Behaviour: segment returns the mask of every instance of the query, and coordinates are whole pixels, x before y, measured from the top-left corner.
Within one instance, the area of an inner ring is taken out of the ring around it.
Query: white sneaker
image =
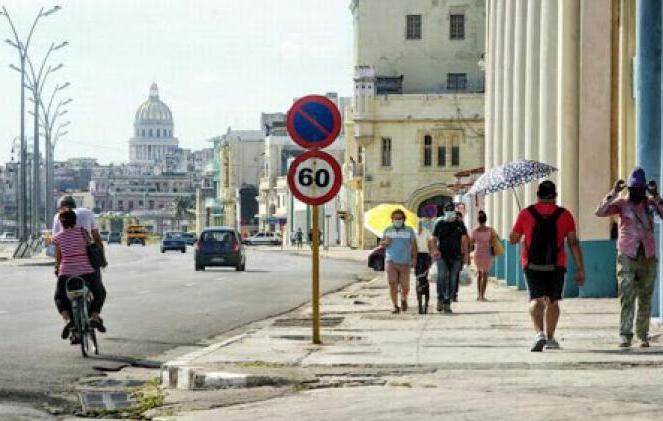
[[[535,342],[532,348],[531,347],[531,352],[541,352],[546,344],[546,338],[544,333],[543,332],[539,332],[535,338]]]
[[[547,340],[544,349],[547,350],[558,350],[561,348],[558,342],[553,338]]]

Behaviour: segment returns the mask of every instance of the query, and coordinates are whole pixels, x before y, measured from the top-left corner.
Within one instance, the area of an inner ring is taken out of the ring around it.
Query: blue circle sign
[[[319,149],[327,147],[336,139],[340,132],[341,128],[341,118],[340,113],[336,105],[326,97],[317,95],[310,95],[299,99],[293,105],[288,112],[287,119],[287,129],[290,136],[297,144],[307,149]]]

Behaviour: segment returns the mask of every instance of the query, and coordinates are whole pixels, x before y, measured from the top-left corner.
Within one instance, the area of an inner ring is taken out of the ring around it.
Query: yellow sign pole
[[[312,208],[312,263],[312,326],[313,330],[312,338],[313,344],[321,344],[320,333],[320,291],[319,268],[319,248],[320,244],[319,227],[319,205],[313,205]]]

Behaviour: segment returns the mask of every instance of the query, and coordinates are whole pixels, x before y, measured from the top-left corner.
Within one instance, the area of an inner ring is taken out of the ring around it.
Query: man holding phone
[[[596,211],[596,217],[606,217],[614,215],[619,216],[619,232],[617,244],[617,273],[621,308],[620,321],[620,347],[630,347],[633,335],[633,322],[636,298],[638,302],[638,308],[635,331],[642,347],[649,347],[649,330],[652,296],[654,288],[657,270],[656,244],[654,234],[654,213],[663,216],[663,203],[654,180],[647,183],[644,169],[637,167],[632,172],[627,182],[619,179],[612,189],[602,201]],[[620,193],[627,187],[628,191],[627,197],[620,197]]]
[[[416,235],[413,229],[405,225],[406,215],[402,210],[396,209],[391,213],[392,224],[385,230],[380,244],[385,248],[385,269],[390,290],[390,295],[394,308],[392,313],[397,314],[403,311],[407,311],[407,298],[410,287],[410,268],[416,265],[418,251],[417,250]],[[401,295],[401,306],[398,305],[398,291],[400,285]]]

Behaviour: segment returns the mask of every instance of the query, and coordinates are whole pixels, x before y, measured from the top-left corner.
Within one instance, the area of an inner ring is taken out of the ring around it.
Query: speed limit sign
[[[342,183],[342,175],[340,166],[334,157],[329,154],[319,150],[312,150],[299,155],[292,163],[288,172],[288,184],[293,195],[302,202],[311,205],[321,205],[333,199],[339,191]]]

